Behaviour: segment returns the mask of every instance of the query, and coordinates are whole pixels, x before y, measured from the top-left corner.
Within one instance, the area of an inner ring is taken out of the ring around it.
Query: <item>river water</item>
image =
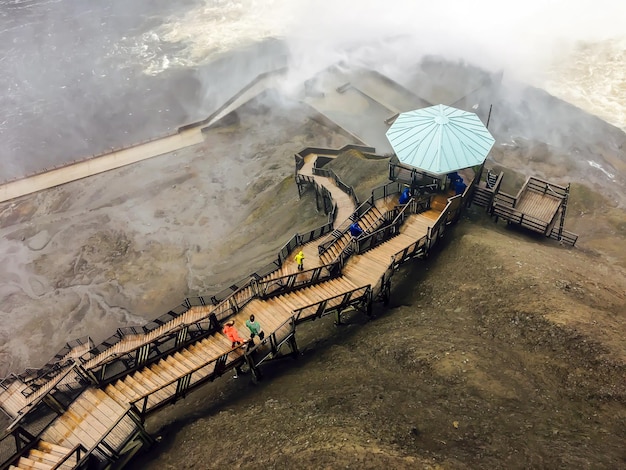
[[[0,0],[0,110],[1,161],[0,182],[169,132],[181,124],[201,118],[258,73],[283,65],[288,59],[295,83],[309,74],[339,60],[368,64],[398,77],[404,67],[426,54],[440,54],[496,70],[504,68],[506,77],[518,78],[540,87],[616,125],[626,129],[626,79],[624,69],[626,38],[617,22],[626,16],[621,2],[576,0],[564,12],[557,3],[532,1],[504,7],[491,0],[472,1],[472,7],[447,0],[433,6],[425,2],[399,0],[392,5],[376,0],[355,4],[347,0],[188,0],[176,3],[163,0],[88,2],[77,0]]]

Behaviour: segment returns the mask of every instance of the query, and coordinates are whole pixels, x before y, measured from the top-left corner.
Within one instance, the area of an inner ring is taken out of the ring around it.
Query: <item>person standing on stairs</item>
[[[298,270],[302,271],[303,269],[303,262],[305,258],[304,254],[302,250],[300,250],[296,256],[294,258],[297,264]]]
[[[228,338],[232,343],[231,347],[233,348],[247,342],[241,338],[238,333],[234,325],[235,324],[234,320],[229,320],[231,321],[227,322],[223,328],[223,332]]]
[[[261,329],[260,323],[255,320],[254,314],[251,314],[249,320],[246,320],[245,325],[249,329],[250,333],[250,342],[251,342],[250,346],[252,345],[254,340],[255,336],[258,336],[260,340],[264,340],[264,333]]]
[[[234,326],[235,323],[234,320],[230,320],[225,324],[223,328],[223,332],[232,343],[231,346],[233,348],[247,342],[241,338],[238,333]],[[238,375],[242,373],[241,366],[235,366],[235,373],[233,376],[234,380],[238,378]]]
[[[349,227],[350,234],[351,234],[353,238],[357,238],[361,235],[363,234],[363,229],[359,226],[358,221],[353,222]]]

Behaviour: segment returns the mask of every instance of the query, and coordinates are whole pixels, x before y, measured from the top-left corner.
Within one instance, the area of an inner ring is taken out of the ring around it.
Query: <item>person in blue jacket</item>
[[[402,192],[399,199],[399,204],[406,204],[410,200],[411,196],[410,188],[406,187]]]
[[[363,231],[359,225],[358,222],[355,222],[350,225],[349,229],[350,233],[354,238],[358,238],[363,232]]]

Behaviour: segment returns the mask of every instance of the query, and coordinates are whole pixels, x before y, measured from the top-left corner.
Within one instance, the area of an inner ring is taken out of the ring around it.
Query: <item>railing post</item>
[[[137,349],[136,354],[136,359],[135,359],[137,366],[143,365],[147,360],[149,356],[150,351],[150,347],[151,345],[149,343],[144,345]]]
[[[259,290],[258,281],[255,277],[251,277],[249,282],[249,286],[252,293],[252,297],[259,297]]]
[[[189,328],[186,324],[177,334],[175,343],[177,347],[184,343],[187,339],[188,332]]]

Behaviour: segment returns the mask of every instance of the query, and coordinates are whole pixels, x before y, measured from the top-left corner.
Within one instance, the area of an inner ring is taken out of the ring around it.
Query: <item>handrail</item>
[[[93,453],[97,449],[104,443],[104,447],[108,448],[109,452],[112,450],[109,445],[104,442],[111,433],[118,425],[121,421],[132,413],[132,407],[129,405],[124,413],[115,421],[101,437],[91,448],[87,450],[85,454],[78,462],[74,468],[79,468],[87,463],[88,459]],[[105,458],[109,459],[104,450],[100,449]]]
[[[242,344],[213,359],[206,363],[195,367],[179,377],[170,380],[162,385],[141,395],[131,402],[131,405],[135,406],[142,400],[144,405],[140,408],[136,408],[141,410],[141,414],[145,414],[148,410],[148,401],[149,397],[162,390],[188,377],[190,378],[194,373],[211,365],[217,362],[223,358],[227,359],[230,354],[241,349],[242,355],[236,358],[239,359],[245,355],[246,344]]]
[[[0,469],[8,469],[12,463],[35,445],[37,441],[36,437],[22,427],[19,427],[9,432],[8,432],[0,438],[0,460]]]
[[[415,214],[428,210],[430,198],[423,198],[419,199],[411,198],[400,210],[397,206],[394,210],[395,215],[391,223],[371,233],[358,238],[356,241],[356,253],[360,254],[381,244],[393,237],[399,233],[399,229],[406,219],[407,214]]]
[[[304,285],[310,285],[337,277],[340,273],[341,266],[337,261],[326,265],[319,266],[314,268],[285,275],[280,277],[257,281],[253,285],[256,295],[262,298],[281,294],[287,292]]]
[[[52,467],[51,466],[51,470],[56,470],[60,468],[65,463],[76,453],[76,464],[75,468],[77,468],[78,464],[81,460],[81,455],[80,457],[81,452],[86,453],[88,452],[86,448],[83,444],[79,443],[71,449],[71,451]]]
[[[50,388],[45,391],[45,393],[42,393],[33,397],[32,401],[28,401],[22,409],[18,411],[17,416],[9,425],[6,429],[10,431],[16,427],[26,416],[25,409],[32,409],[43,400],[45,396],[56,388],[64,378],[66,378],[69,374],[77,369],[78,364],[74,363],[58,375],[54,377],[54,381],[46,383],[46,385],[51,384]],[[28,396],[33,396],[32,394]]]
[[[282,344],[295,334],[295,316],[292,315],[279,325],[276,329],[257,344],[252,347],[245,352],[246,358],[254,358],[255,367],[259,365],[274,354],[275,354]],[[269,345],[269,351],[262,357],[258,357],[259,353]],[[289,325],[290,329],[285,335],[284,333],[285,327]],[[278,332],[284,332],[279,339]]]
[[[293,310],[294,314],[294,320],[296,323],[299,321],[303,311],[317,306],[315,316],[318,316],[322,314],[326,311],[326,306],[334,300],[342,297],[345,299],[337,305],[333,306],[333,308],[338,308],[344,305],[347,301],[353,300],[351,295],[358,291],[365,289],[365,293],[367,293],[367,290],[371,288],[371,285],[364,286],[358,287],[350,291],[330,297],[325,299]]]

